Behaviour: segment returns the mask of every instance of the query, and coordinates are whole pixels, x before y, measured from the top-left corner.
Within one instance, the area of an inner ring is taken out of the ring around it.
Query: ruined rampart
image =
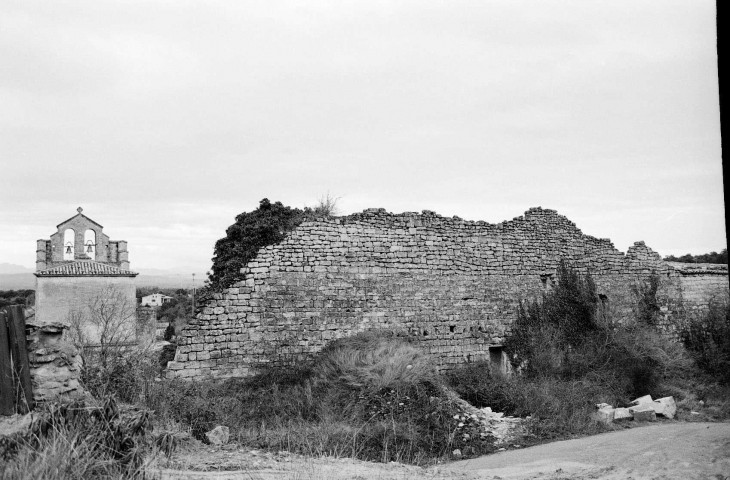
[[[183,331],[174,361],[168,365],[168,377],[246,376],[262,365],[292,362],[306,358],[332,340],[369,329],[397,329],[418,337],[439,368],[488,357],[501,345],[520,299],[536,297],[552,286],[557,265],[562,258],[576,268],[593,275],[605,306],[621,317],[630,315],[631,284],[655,272],[664,280],[660,295],[664,317],[668,319],[681,301],[684,274],[666,263],[640,241],[623,254],[608,240],[584,235],[571,221],[552,210],[535,208],[512,220],[496,224],[441,217],[432,212],[391,214],[379,208],[344,217],[303,222],[282,243],[261,249],[256,258],[243,269],[245,279],[216,296]],[[723,274],[711,277],[727,286],[727,269]],[[699,292],[704,275],[695,275]]]

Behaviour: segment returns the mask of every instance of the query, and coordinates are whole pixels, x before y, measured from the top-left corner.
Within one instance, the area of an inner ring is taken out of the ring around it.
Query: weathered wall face
[[[105,302],[108,308],[111,302],[116,302],[117,313],[128,317],[128,330],[132,339],[134,339],[136,326],[136,288],[134,284],[134,277],[59,276],[61,277],[37,277],[35,323],[39,325],[54,324],[63,324],[70,328],[75,315],[84,316],[74,319],[82,324],[87,343],[94,344],[99,342],[99,327],[88,320],[89,310],[95,303]]]
[[[80,384],[82,363],[82,358],[77,348],[71,343],[64,339],[64,331],[68,327],[61,322],[41,323],[37,322],[32,312],[26,312],[26,328],[28,335],[28,349],[30,369],[34,400],[40,402],[56,399],[60,397],[78,397],[84,395],[84,391]]]
[[[727,296],[729,292],[727,265],[719,264],[693,264],[674,262],[666,262],[672,269],[672,276],[677,279],[681,296],[682,306],[685,312],[690,314],[699,310],[706,309],[712,300],[722,296]]]
[[[260,364],[293,362],[315,353],[332,340],[372,328],[400,329],[418,337],[440,368],[488,357],[490,346],[500,345],[514,316],[519,299],[533,298],[551,287],[559,260],[565,259],[582,272],[591,272],[608,308],[627,318],[630,313],[631,283],[656,272],[665,280],[660,295],[668,300],[679,297],[680,276],[640,241],[623,254],[614,248],[610,241],[583,235],[571,221],[553,211],[536,208],[513,220],[495,225],[441,217],[431,212],[392,215],[382,210],[372,210],[342,218],[304,222],[280,244],[264,248],[244,270],[245,279],[212,300],[183,332],[175,360],[168,365],[168,377],[230,376],[250,374]],[[676,305],[666,301],[665,316],[669,316]]]

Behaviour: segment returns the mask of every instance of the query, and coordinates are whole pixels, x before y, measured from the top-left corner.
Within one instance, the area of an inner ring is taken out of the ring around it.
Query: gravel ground
[[[163,480],[217,479],[221,480],[244,479],[311,479],[364,480],[368,479],[395,480],[489,479],[494,480],[569,480],[587,479],[616,480],[702,479],[730,480],[730,423],[666,422],[657,424],[504,452],[427,468],[398,464],[378,464],[350,459],[312,458],[283,452],[276,454],[238,448],[232,445],[214,448],[194,442],[176,452],[169,461],[159,462],[149,470]]]

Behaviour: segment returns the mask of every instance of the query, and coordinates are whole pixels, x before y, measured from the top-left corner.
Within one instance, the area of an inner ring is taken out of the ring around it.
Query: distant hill
[[[8,274],[29,273],[33,273],[34,269],[27,267],[21,265],[4,262],[0,262],[0,274]]]

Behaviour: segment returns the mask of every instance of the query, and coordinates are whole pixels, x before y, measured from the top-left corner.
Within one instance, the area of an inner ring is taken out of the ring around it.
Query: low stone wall
[[[678,311],[684,274],[671,267],[642,242],[636,242],[624,255],[608,240],[584,235],[571,221],[552,210],[533,209],[516,218],[496,225],[441,217],[432,212],[391,214],[379,208],[345,217],[304,222],[281,243],[261,249],[254,260],[243,269],[244,280],[214,297],[181,333],[175,360],[168,364],[168,376],[186,378],[249,375],[262,365],[291,363],[307,358],[321,349],[328,341],[369,329],[396,329],[418,338],[441,370],[456,364],[489,357],[490,348],[498,347],[515,317],[518,301],[537,297],[551,288],[561,258],[582,272],[592,273],[605,307],[621,318],[630,318],[633,303],[631,285],[656,273],[663,280],[659,295],[665,321]]]
[[[64,331],[68,326],[60,322],[37,322],[33,311],[27,311],[26,316],[26,322],[27,344],[34,401],[41,402],[61,398],[73,398],[82,396],[86,393],[80,385],[81,375],[82,359],[78,349],[64,337]]]

